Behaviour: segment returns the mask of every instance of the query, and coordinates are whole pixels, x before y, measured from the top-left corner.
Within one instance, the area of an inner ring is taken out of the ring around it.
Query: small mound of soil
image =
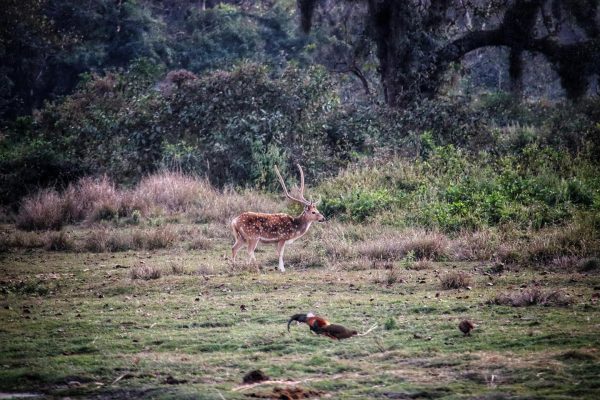
[[[255,370],[248,372],[243,378],[243,383],[245,384],[249,384],[256,383],[268,380],[270,379],[265,373],[260,370]]]
[[[310,390],[304,389],[300,387],[287,387],[283,388],[279,387],[275,387],[269,392],[262,392],[250,394],[247,395],[256,398],[272,399],[287,400],[293,400],[315,398],[319,398],[323,393],[319,391],[314,390]]]

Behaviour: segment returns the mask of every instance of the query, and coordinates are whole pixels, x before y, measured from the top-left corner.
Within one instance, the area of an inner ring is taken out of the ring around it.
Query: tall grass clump
[[[210,202],[213,197],[217,195],[214,188],[206,181],[178,172],[164,171],[143,178],[133,192],[135,198],[141,198],[148,199],[151,205],[161,209],[168,213],[188,211],[193,206],[208,200]]]
[[[440,279],[441,288],[446,290],[453,289],[459,289],[468,288],[471,283],[471,276],[463,271],[450,271],[441,276]]]
[[[573,303],[573,299],[563,292],[556,290],[545,290],[535,287],[517,291],[498,293],[494,298],[490,300],[491,304],[512,306],[517,307],[533,306],[537,305],[546,306],[567,306]]]
[[[140,265],[132,267],[130,270],[129,275],[132,280],[153,280],[158,279],[162,277],[163,273],[162,269],[154,266],[144,264],[140,264]]]
[[[41,229],[60,229],[64,224],[84,222],[116,221],[122,217],[127,217],[129,222],[134,225],[139,225],[141,217],[149,217],[167,214],[186,214],[195,222],[212,222],[225,223],[243,211],[254,210],[265,212],[273,212],[279,210],[280,205],[264,194],[250,191],[238,193],[230,189],[219,191],[206,180],[178,172],[163,171],[143,178],[137,186],[131,189],[119,188],[106,176],[98,178],[86,177],[69,186],[61,193],[55,190],[43,190],[24,200],[17,216],[17,226],[22,229],[30,230]]]
[[[357,244],[357,249],[358,255],[369,259],[378,260],[399,260],[410,254],[417,260],[425,259],[432,260],[441,260],[447,257],[449,249],[449,240],[444,234],[417,229],[410,229],[398,233],[391,231],[387,233],[376,235]]]
[[[45,240],[44,249],[51,251],[70,251],[75,249],[75,243],[71,237],[65,232],[61,230],[62,231],[56,232],[50,232],[46,235]]]
[[[92,222],[104,220],[110,220],[117,217],[121,201],[121,192],[117,189],[115,184],[106,175],[98,178],[88,177],[83,178],[74,184],[69,186],[63,194],[63,198],[65,203],[65,214],[69,222],[77,222],[85,220]]]
[[[65,210],[63,198],[56,190],[43,190],[31,196],[24,199],[22,203],[16,218],[16,226],[21,229],[26,230],[43,230],[47,229],[58,230],[65,224]]]

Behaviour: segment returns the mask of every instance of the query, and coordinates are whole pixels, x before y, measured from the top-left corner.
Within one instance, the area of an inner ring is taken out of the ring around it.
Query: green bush
[[[380,218],[384,222],[400,226],[418,226],[452,232],[509,224],[525,229],[529,228],[538,229],[571,221],[581,212],[594,212],[600,190],[600,180],[591,172],[594,168],[594,163],[583,155],[574,157],[566,153],[557,156],[556,151],[535,146],[527,146],[521,153],[508,156],[498,156],[487,153],[471,155],[453,146],[433,146],[423,159],[410,160],[402,159],[391,161],[375,167],[350,170],[317,188],[324,200],[321,209],[327,215],[360,222],[368,218]]]
[[[381,189],[374,191],[364,191],[357,188],[349,193],[340,195],[339,197],[327,197],[319,207],[326,217],[340,216],[343,219],[348,219],[355,222],[361,222],[385,210],[393,201],[392,197],[386,189]]]

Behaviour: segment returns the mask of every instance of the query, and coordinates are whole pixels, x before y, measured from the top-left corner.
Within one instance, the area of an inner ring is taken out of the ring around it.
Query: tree
[[[3,2],[0,8],[0,120],[5,117],[13,117],[29,110],[34,106],[39,105],[36,101],[39,96],[39,92],[44,90],[45,79],[48,74],[47,60],[63,45],[51,21],[43,13],[47,0],[8,0]]]
[[[445,72],[452,63],[459,62],[467,53],[480,48],[502,46],[509,48],[509,73],[515,92],[519,92],[523,66],[523,53],[530,52],[541,54],[554,66],[569,99],[577,99],[586,94],[592,76],[600,74],[600,53],[599,0],[431,0],[427,1],[417,0],[398,1],[390,0],[364,0],[368,3],[366,15],[369,35],[376,45],[380,76],[386,102],[392,106],[399,106],[420,96],[432,97],[439,89]],[[326,0],[297,0],[303,30],[309,32],[318,5]]]

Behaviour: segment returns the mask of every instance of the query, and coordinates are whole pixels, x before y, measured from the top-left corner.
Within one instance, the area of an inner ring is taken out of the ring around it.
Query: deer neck
[[[309,220],[308,215],[304,212],[298,216],[294,218],[294,223],[298,228],[298,234],[297,238],[305,234],[309,228],[313,221]]]

